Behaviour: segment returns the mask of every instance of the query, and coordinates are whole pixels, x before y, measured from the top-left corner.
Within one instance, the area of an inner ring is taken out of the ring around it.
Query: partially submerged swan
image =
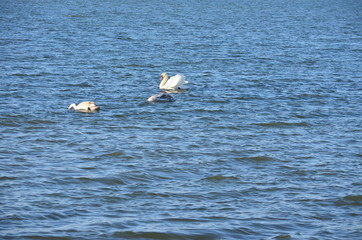
[[[165,93],[159,93],[161,94],[154,95],[148,98],[147,101],[150,102],[172,102],[176,100],[169,94]]]
[[[73,103],[68,108],[68,110],[74,109],[75,111],[88,112],[94,112],[99,110],[100,108],[101,107],[97,106],[96,105],[94,102],[90,101],[88,102],[83,102],[77,105]]]
[[[180,74],[173,76],[170,79],[167,73],[162,73],[160,77],[161,82],[159,86],[160,89],[167,90],[181,90],[183,89],[183,85],[189,83],[186,80],[184,75],[180,75]]]

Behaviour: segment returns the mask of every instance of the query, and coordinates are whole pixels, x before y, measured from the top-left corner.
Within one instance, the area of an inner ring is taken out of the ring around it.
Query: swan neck
[[[168,80],[168,75],[166,74],[162,81],[161,80],[160,87],[163,87],[166,83]]]
[[[76,105],[74,103],[72,104],[68,107],[68,111],[69,110],[73,109],[76,110]]]

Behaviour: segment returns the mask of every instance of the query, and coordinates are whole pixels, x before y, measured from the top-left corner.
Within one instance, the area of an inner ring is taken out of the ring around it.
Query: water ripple
[[[41,1],[21,2],[5,0],[0,12],[0,72],[2,106],[0,110],[0,204],[0,235],[5,239],[280,239],[361,239],[360,213],[361,119],[361,32],[358,18],[361,7],[355,0],[343,5],[341,1],[300,1],[296,5],[283,1],[208,1],[206,6],[204,1],[176,1],[161,4],[158,0],[142,1],[55,1]],[[186,91],[169,92],[177,100],[173,103],[149,104],[146,98],[159,92],[159,77],[162,72],[186,74],[190,89]],[[101,106],[101,111],[93,114],[67,111],[68,105],[83,101],[94,101]]]

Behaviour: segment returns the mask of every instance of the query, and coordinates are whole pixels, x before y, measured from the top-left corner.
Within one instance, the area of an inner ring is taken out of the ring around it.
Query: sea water
[[[134,0],[20,1],[1,0],[0,5],[0,213],[0,238],[5,239],[216,239],[360,239],[362,232],[361,162],[362,158],[362,68],[362,2],[357,0],[310,1],[193,0],[189,1]],[[159,92],[159,77],[162,72],[186,75],[189,91],[172,94],[176,101],[169,103],[146,103],[147,98]],[[102,109],[96,113],[81,113],[66,110],[70,104],[94,100]]]

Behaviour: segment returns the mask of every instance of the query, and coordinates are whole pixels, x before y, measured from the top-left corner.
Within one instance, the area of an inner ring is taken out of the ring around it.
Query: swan
[[[88,112],[94,112],[99,110],[100,108],[101,107],[97,106],[96,105],[94,102],[90,101],[86,102],[83,102],[77,105],[73,103],[68,108],[68,110],[74,109],[75,111]]]
[[[169,94],[165,93],[159,93],[161,94],[157,94],[152,96],[147,99],[148,102],[172,102],[176,100]]]
[[[173,76],[170,79],[167,73],[162,73],[160,77],[161,82],[159,86],[160,89],[167,90],[180,90],[184,89],[182,87],[183,85],[188,83],[189,82],[185,80],[185,76],[180,74]]]

